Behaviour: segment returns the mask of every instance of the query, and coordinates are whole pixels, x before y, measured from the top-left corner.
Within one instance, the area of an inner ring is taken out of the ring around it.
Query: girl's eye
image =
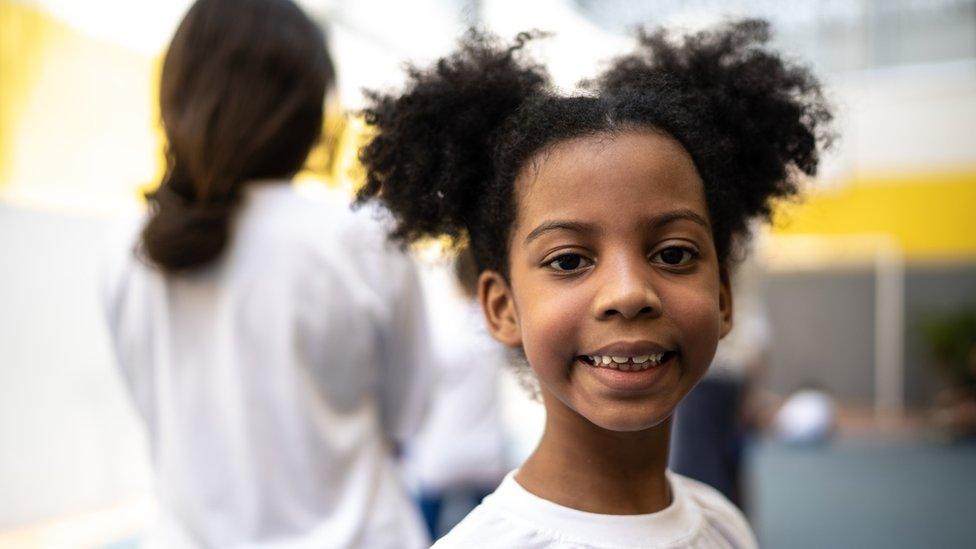
[[[551,261],[546,265],[558,271],[566,272],[573,271],[585,266],[587,260],[582,256],[578,254],[562,254]]]
[[[660,251],[652,257],[652,260],[668,266],[685,266],[697,257],[697,253],[691,249],[682,247],[672,246]]]

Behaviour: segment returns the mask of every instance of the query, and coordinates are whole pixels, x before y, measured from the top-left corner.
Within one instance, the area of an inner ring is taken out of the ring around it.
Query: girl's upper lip
[[[639,356],[666,353],[674,349],[652,341],[644,340],[638,341],[622,341],[609,344],[584,354],[586,355],[617,356]]]

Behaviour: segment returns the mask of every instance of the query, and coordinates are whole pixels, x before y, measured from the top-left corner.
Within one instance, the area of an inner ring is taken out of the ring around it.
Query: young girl
[[[769,30],[763,21],[743,21],[674,41],[664,32],[641,35],[639,51],[616,61],[578,96],[559,95],[549,87],[545,69],[525,59],[520,49],[531,36],[521,35],[513,48],[498,48],[482,35],[470,34],[459,51],[426,71],[412,70],[406,91],[398,95],[374,94],[366,116],[378,133],[361,154],[369,174],[359,200],[378,199],[392,210],[398,223],[391,235],[403,242],[445,235],[470,244],[480,269],[479,298],[491,334],[505,345],[521,350],[539,381],[547,416],[545,433],[533,455],[436,547],[753,547],[757,542],[740,512],[712,488],[666,471],[671,412],[707,370],[719,339],[732,328],[730,281],[734,240],[745,233],[749,218],[770,215],[770,200],[795,194],[799,172],[814,174],[829,115],[814,77],[763,48]]]
[[[306,196],[289,184],[321,132],[325,95],[333,81],[332,65],[320,29],[290,0],[197,0],[179,26],[164,60],[160,95],[162,120],[167,139],[168,171],[149,199],[150,213],[139,235],[122,245],[106,289],[105,302],[118,361],[149,434],[161,519],[145,538],[161,547],[371,547],[396,549],[426,547],[428,539],[419,516],[399,480],[391,448],[418,426],[428,385],[425,316],[414,268],[404,255],[385,249],[385,233],[379,223],[350,211],[348,202]]]

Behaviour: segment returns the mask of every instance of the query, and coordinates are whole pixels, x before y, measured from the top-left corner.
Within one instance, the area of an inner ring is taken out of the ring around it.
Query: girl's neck
[[[593,513],[622,515],[655,513],[667,507],[672,499],[666,475],[671,418],[654,427],[640,432],[615,432],[600,428],[571,410],[564,408],[556,413],[549,407],[545,431],[537,448],[520,469],[516,477],[520,485],[537,496],[564,506]]]

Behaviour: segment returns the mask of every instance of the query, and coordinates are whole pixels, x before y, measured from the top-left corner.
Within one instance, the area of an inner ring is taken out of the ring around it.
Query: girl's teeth
[[[588,357],[594,366],[601,366],[628,371],[644,370],[661,363],[665,353],[658,353],[660,354],[642,355],[633,357],[607,356],[593,355]]]

